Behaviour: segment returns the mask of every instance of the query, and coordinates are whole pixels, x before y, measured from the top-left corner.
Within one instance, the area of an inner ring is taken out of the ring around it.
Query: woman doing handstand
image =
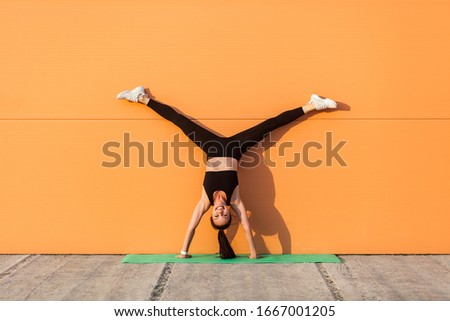
[[[224,232],[231,224],[230,207],[234,210],[243,228],[250,252],[249,258],[258,258],[254,242],[251,226],[243,203],[240,197],[237,172],[239,160],[246,151],[264,138],[271,131],[289,123],[301,116],[313,110],[323,110],[329,108],[336,108],[336,104],[332,99],[322,98],[314,94],[306,105],[282,113],[275,117],[266,120],[255,126],[229,137],[221,137],[209,131],[176,111],[171,107],[150,98],[146,93],[143,87],[139,86],[132,90],[127,90],[118,94],[117,98],[145,104],[161,116],[178,126],[191,140],[205,152],[207,157],[205,174],[203,184],[202,195],[194,210],[184,239],[184,243],[179,258],[190,258],[188,251],[196,229],[203,215],[213,205],[212,213],[210,219],[212,226],[219,231],[218,236],[221,259],[234,258],[235,254]]]

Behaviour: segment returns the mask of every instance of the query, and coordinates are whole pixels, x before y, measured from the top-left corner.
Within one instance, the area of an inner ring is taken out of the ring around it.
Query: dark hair
[[[236,256],[224,232],[224,230],[228,228],[231,224],[232,219],[230,215],[230,217],[229,222],[221,226],[217,226],[214,222],[212,217],[210,218],[211,224],[214,229],[218,230],[219,251],[221,259],[226,259],[235,258]]]

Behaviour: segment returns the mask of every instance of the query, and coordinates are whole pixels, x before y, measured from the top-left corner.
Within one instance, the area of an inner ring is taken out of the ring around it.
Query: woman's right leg
[[[169,106],[154,100],[145,95],[141,95],[139,98],[139,102],[146,105],[152,109],[157,113],[164,118],[168,120],[177,126],[197,145],[204,150],[204,149],[208,142],[215,142],[219,141],[218,136],[201,126],[197,124],[185,116],[179,113],[171,107]]]

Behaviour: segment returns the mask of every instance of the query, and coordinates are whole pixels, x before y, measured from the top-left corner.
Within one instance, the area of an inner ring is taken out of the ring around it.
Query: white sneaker
[[[321,110],[329,108],[336,108],[337,106],[336,102],[328,98],[322,98],[315,94],[313,94],[310,99],[309,103],[313,103],[316,107],[316,110]]]
[[[139,86],[132,90],[127,90],[122,92],[118,94],[116,98],[119,99],[125,99],[131,102],[138,102],[139,100],[139,96],[144,95],[146,95],[144,87],[140,86]]]

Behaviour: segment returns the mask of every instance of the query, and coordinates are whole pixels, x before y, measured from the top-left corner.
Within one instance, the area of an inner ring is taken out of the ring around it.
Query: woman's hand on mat
[[[184,259],[191,258],[192,256],[193,255],[185,254],[180,254],[176,257]]]
[[[251,259],[256,259],[261,258],[261,255],[257,254],[253,254],[255,255],[249,255],[248,257]]]

